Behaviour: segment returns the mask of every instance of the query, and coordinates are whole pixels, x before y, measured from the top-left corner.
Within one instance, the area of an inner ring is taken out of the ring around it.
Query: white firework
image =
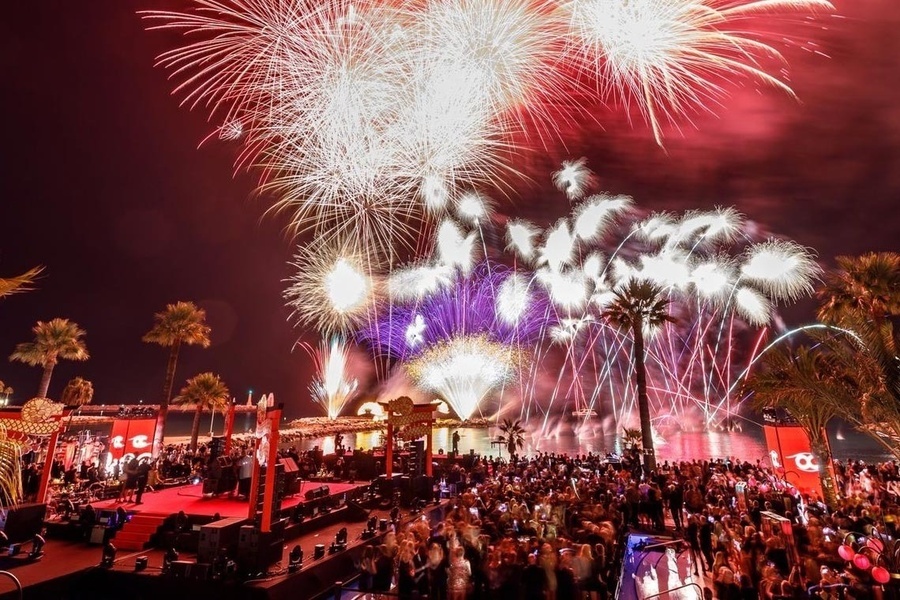
[[[309,386],[314,400],[323,406],[329,419],[336,419],[346,405],[355,395],[358,385],[358,380],[347,375],[348,359],[348,351],[344,343],[337,338],[333,338],[329,344],[323,342],[316,357],[317,377]]]
[[[571,264],[574,258],[575,240],[569,228],[569,224],[565,219],[561,219],[554,228],[547,233],[544,244],[538,249],[539,259],[539,264],[547,264],[551,270],[558,271],[565,265]]]
[[[487,395],[515,377],[520,354],[513,349],[490,341],[480,336],[471,337],[455,338],[430,348],[406,366],[407,371],[419,387],[436,393],[449,404],[461,419],[469,419]]]
[[[474,266],[475,258],[475,246],[476,236],[474,232],[464,235],[458,226],[451,220],[445,220],[440,225],[437,234],[437,261],[442,265],[459,268],[463,274],[469,274]]]
[[[299,324],[312,325],[323,332],[344,332],[361,322],[372,307],[376,293],[376,284],[369,269],[374,267],[364,256],[349,250],[340,249],[303,247],[296,256],[292,265],[297,271],[289,280],[290,286],[283,292],[288,304],[293,310],[292,315]]]
[[[535,254],[535,248],[534,241],[541,231],[535,225],[523,220],[512,220],[507,225],[507,249],[511,249],[525,261],[530,262]]]
[[[626,196],[619,196],[613,197],[601,194],[591,196],[578,205],[574,213],[573,233],[583,241],[588,242],[594,241],[603,236],[607,227],[615,222],[616,218],[629,210],[632,205],[632,199]]]
[[[594,182],[594,175],[587,167],[587,158],[582,158],[572,161],[564,161],[560,170],[553,173],[553,182],[559,190],[565,193],[570,200],[574,200],[582,197]]]
[[[502,321],[513,326],[517,325],[531,303],[531,296],[527,279],[519,273],[514,273],[506,278],[501,285],[497,293],[497,313]]]
[[[795,242],[779,240],[770,240],[763,243],[754,245],[748,249],[746,262],[741,267],[742,279],[750,281],[764,291],[768,296],[777,301],[793,301],[802,296],[811,294],[814,289],[814,283],[819,277],[821,270],[810,251]]]

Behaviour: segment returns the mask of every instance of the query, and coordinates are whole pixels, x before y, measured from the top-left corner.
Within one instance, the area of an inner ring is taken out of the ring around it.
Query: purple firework
[[[453,284],[417,301],[402,304],[388,303],[379,308],[379,317],[358,333],[358,341],[368,344],[375,354],[403,361],[413,358],[435,345],[458,337],[483,336],[490,341],[505,345],[531,345],[539,338],[544,328],[556,324],[546,293],[529,279],[507,267],[481,263],[468,277],[458,276]]]

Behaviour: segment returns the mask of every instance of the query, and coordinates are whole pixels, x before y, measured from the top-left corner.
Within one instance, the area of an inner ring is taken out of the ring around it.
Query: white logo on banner
[[[793,458],[796,466],[800,471],[813,473],[818,472],[818,467],[816,458],[810,453],[806,452],[807,453],[800,453],[787,457],[789,458]]]
[[[124,436],[114,436],[111,441],[112,447],[118,449],[124,448]]]
[[[150,444],[150,442],[147,435],[138,435],[131,438],[132,446],[136,449],[140,449],[148,447]]]

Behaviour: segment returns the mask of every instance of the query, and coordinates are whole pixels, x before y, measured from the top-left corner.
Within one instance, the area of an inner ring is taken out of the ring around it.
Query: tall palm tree
[[[763,366],[746,383],[746,388],[753,393],[752,405],[758,409],[777,407],[786,410],[806,433],[810,441],[811,450],[818,460],[818,469],[825,502],[834,508],[837,501],[837,492],[830,467],[832,460],[826,429],[827,423],[838,415],[838,406],[853,402],[855,394],[853,383],[844,378],[838,362],[832,354],[802,346],[794,352],[787,350],[774,350],[763,356]]]
[[[210,372],[204,372],[188,380],[186,386],[182,388],[179,395],[172,401],[177,405],[194,407],[195,413],[192,428],[190,447],[192,451],[196,451],[199,434],[201,416],[204,410],[223,410],[227,407],[230,400],[230,391],[217,375]]]
[[[519,419],[514,420],[506,418],[499,424],[499,428],[503,435],[499,436],[500,440],[506,445],[511,458],[515,456],[520,449],[524,448],[525,442],[524,436],[525,431]]]
[[[665,296],[662,288],[648,281],[632,279],[614,292],[614,299],[604,312],[603,317],[615,326],[629,329],[633,342],[633,359],[638,400],[645,469],[649,472],[656,469],[656,462],[647,389],[645,361],[645,330],[651,331],[675,320],[668,313],[669,299]]]
[[[43,366],[43,373],[37,395],[40,398],[47,398],[51,377],[54,369],[60,359],[84,361],[90,357],[83,337],[87,334],[76,323],[62,318],[55,318],[48,322],[39,321],[32,329],[34,336],[34,342],[19,343],[9,359],[22,362],[32,366]]]
[[[168,412],[169,403],[173,391],[177,362],[180,348],[183,344],[200,346],[206,349],[210,344],[210,327],[205,323],[206,316],[205,311],[199,308],[192,302],[179,302],[167,305],[165,310],[154,315],[154,326],[142,339],[148,343],[155,343],[170,349],[163,393],[154,433],[153,454],[155,456],[162,444],[165,424]]]
[[[7,278],[0,278],[0,298],[19,293],[31,290],[35,281],[43,270],[44,268],[40,266],[33,268],[18,276]]]

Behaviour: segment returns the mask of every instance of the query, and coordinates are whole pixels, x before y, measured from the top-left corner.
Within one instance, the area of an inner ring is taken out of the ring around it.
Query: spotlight
[[[289,560],[288,573],[294,573],[300,570],[302,564],[303,558],[303,550],[299,545],[295,545],[292,549],[289,554]]]
[[[43,536],[36,534],[33,539],[32,547],[29,553],[29,559],[35,560],[41,558],[44,554],[43,548],[46,542]]]
[[[379,530],[382,532],[386,532],[388,529],[388,523],[387,519],[380,519],[379,522]]]
[[[390,517],[391,521],[395,523],[399,521],[400,517],[400,509],[398,506],[394,506],[391,510],[390,513]]]
[[[335,535],[335,540],[336,544],[346,546],[348,539],[348,532],[346,527],[342,527]]]
[[[135,572],[139,572],[143,571],[147,568],[149,559],[147,555],[144,555],[136,557],[135,562]]]
[[[305,517],[304,510],[305,512],[305,507],[303,502],[299,502],[294,508],[292,515],[292,520],[296,523],[302,523]]]
[[[21,551],[21,544],[17,543],[9,545],[8,550],[8,556],[13,557],[18,555]]]
[[[368,518],[367,525],[367,530],[374,531],[376,530],[378,524],[378,520],[376,516],[373,515]]]
[[[102,559],[99,565],[104,568],[112,568],[114,563],[117,550],[115,546],[111,542],[107,542],[103,548],[102,555]]]

